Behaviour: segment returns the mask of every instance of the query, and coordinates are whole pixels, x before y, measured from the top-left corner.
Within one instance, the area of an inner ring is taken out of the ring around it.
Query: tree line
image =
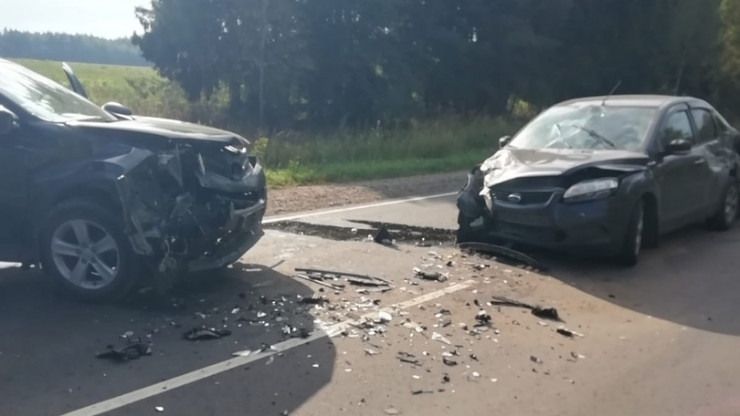
[[[139,48],[133,45],[130,38],[125,38],[109,40],[89,35],[76,35],[50,32],[38,33],[5,29],[0,34],[0,57],[91,63],[119,65],[146,66],[151,65],[142,56]]]

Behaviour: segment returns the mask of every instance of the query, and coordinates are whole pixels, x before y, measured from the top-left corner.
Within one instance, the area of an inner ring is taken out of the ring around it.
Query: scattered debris
[[[490,324],[492,320],[491,316],[484,310],[480,310],[476,315],[475,319],[480,323],[478,324],[485,326],[490,325]]]
[[[443,357],[443,363],[448,366],[455,366],[459,364],[455,361],[447,358],[448,357]]]
[[[366,348],[365,351],[367,355],[372,356],[380,354],[375,350],[371,348]]]
[[[384,413],[387,415],[399,415],[400,413],[401,412],[392,407],[384,409]]]
[[[452,345],[452,343],[446,338],[442,335],[436,332],[433,332],[432,336],[432,340],[441,342],[448,345]]]
[[[383,311],[379,311],[378,314],[378,319],[382,322],[386,323],[392,321],[392,316],[390,313]]]
[[[450,382],[450,378],[448,374],[444,373],[442,382],[443,384],[448,383]]]
[[[413,390],[412,393],[413,395],[428,394],[432,394],[435,392],[432,390]]]
[[[151,355],[151,345],[142,343],[140,339],[137,342],[129,344],[120,348],[116,348],[112,345],[107,346],[108,351],[96,355],[97,358],[110,360],[118,362],[125,362],[145,356]]]
[[[164,412],[164,407],[160,406],[156,406],[155,409],[155,411],[160,413]]]
[[[541,359],[533,355],[531,357],[530,355],[530,360],[535,363],[540,364],[544,363],[543,362]]]
[[[381,225],[373,238],[374,242],[384,245],[389,245],[387,246],[393,245],[393,237],[392,235],[385,225]]]
[[[222,329],[210,328],[200,327],[202,328],[195,328],[188,331],[183,334],[183,338],[190,341],[205,340],[209,340],[218,339],[226,336],[231,335],[231,331],[226,329]]]
[[[469,358],[475,361],[478,361],[478,358],[476,354],[472,353],[469,356]]]
[[[573,332],[567,329],[563,328],[558,328],[557,331],[557,333],[570,338],[573,338],[574,335]]]
[[[300,302],[300,303],[305,304],[319,305],[330,302],[329,301],[327,297],[322,295],[322,296],[301,297]]]
[[[540,271],[547,271],[548,267],[532,257],[519,251],[504,246],[475,242],[464,242],[457,245],[460,249],[501,256],[509,259],[521,262],[531,267]]]
[[[398,352],[397,358],[402,362],[411,364],[418,365],[420,364],[419,359],[414,355],[406,352],[400,351],[402,352]]]
[[[127,331],[120,336],[123,339],[128,339],[133,337],[134,336],[134,332],[132,331]]]
[[[424,280],[441,282],[445,282],[448,278],[444,274],[437,272],[427,272],[422,270],[418,268],[415,268],[416,277],[420,278]]]
[[[587,356],[578,353],[574,351],[572,352],[571,353],[571,357],[575,358],[576,359],[585,359],[586,357]]]
[[[332,283],[325,283],[324,280],[337,280],[342,277],[351,284],[363,286],[368,286],[382,288],[381,292],[393,289],[393,285],[388,281],[380,278],[351,273],[322,270],[316,269],[296,268],[295,271],[299,273],[304,273],[297,276],[311,281],[317,283],[323,283],[324,286],[339,290],[344,289],[344,285]]]
[[[506,306],[526,308],[531,310],[532,314],[538,317],[555,321],[563,322],[558,313],[557,309],[553,308],[547,308],[538,306],[534,306],[504,297],[494,296],[492,301],[488,302],[492,305]]]

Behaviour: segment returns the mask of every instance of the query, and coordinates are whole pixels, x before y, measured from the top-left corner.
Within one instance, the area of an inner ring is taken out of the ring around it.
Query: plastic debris
[[[164,407],[160,406],[156,406],[155,409],[155,411],[160,413],[164,412]]]
[[[492,319],[490,315],[484,310],[481,310],[476,314],[475,319],[482,325],[490,325]]]
[[[419,360],[415,355],[405,352],[400,352],[398,353],[397,358],[402,362],[411,364],[418,365],[420,364]]]
[[[145,356],[151,355],[151,345],[142,343],[140,339],[139,341],[120,348],[116,348],[110,344],[107,351],[96,355],[97,358],[120,362],[125,362]]]
[[[530,361],[531,361],[538,364],[542,364],[543,362],[542,360],[537,357],[533,355],[531,356],[530,357]]]
[[[443,363],[448,366],[456,366],[459,364],[455,361],[447,358],[448,357],[443,357]]]
[[[448,278],[444,274],[437,272],[429,272],[425,271],[415,268],[416,277],[420,278],[424,280],[441,282],[445,282]]]
[[[452,345],[452,343],[446,338],[442,335],[436,332],[433,332],[432,336],[432,340],[438,341],[448,345]]]
[[[366,348],[365,350],[366,354],[372,356],[380,354],[375,350],[371,348]]]
[[[386,323],[391,321],[392,320],[392,316],[390,313],[383,311],[379,311],[378,314],[378,318],[381,322],[385,322]]]
[[[372,238],[374,242],[384,245],[389,245],[387,246],[393,245],[393,237],[389,230],[388,230],[386,226],[382,225],[378,230],[373,238]]]
[[[401,412],[392,407],[391,407],[384,409],[384,413],[387,415],[399,415],[400,413]]]
[[[225,329],[207,328],[202,327],[200,328],[195,328],[188,331],[183,334],[183,338],[190,341],[207,340],[219,339],[223,337],[231,335],[231,331]]]

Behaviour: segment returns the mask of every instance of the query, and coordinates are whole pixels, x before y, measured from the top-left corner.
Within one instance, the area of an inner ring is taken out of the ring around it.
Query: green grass
[[[254,150],[266,168],[269,187],[278,187],[398,177],[427,173],[449,172],[469,168],[481,162],[496,150],[498,137],[514,133],[519,124],[512,122],[507,118],[482,116],[472,117],[446,116],[435,120],[413,121],[406,128],[358,130],[342,130],[321,133],[290,131],[255,140],[251,134],[236,130],[254,141]],[[224,94],[215,94],[211,100],[203,100],[193,103],[187,101],[181,87],[161,77],[151,68],[70,63],[92,100],[101,105],[109,101],[117,101],[132,108],[136,114],[188,120],[221,127],[226,125],[227,101]],[[68,84],[60,63],[51,61],[15,60],[23,65],[63,84]]]

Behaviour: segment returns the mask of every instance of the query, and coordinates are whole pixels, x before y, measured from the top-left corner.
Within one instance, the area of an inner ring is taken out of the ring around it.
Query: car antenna
[[[614,92],[618,89],[622,82],[621,80],[617,82],[617,83],[609,93],[604,99],[602,102],[601,106],[603,107],[608,99],[612,96]]]

